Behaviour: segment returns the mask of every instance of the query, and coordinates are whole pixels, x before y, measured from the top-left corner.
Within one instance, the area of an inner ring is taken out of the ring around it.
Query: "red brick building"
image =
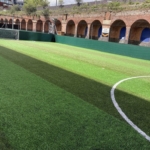
[[[59,34],[60,33],[64,32],[65,36],[72,36],[82,38],[90,38],[88,39],[107,41],[114,42],[130,44],[134,44],[141,45],[150,46],[150,10],[132,10],[130,11],[112,12],[106,11],[108,12],[102,12],[95,14],[72,14],[74,15],[69,14],[61,15],[46,17],[42,16],[38,17],[20,16],[22,17],[16,16],[18,17],[6,16],[0,16],[0,24],[2,25],[4,21],[8,23],[8,24],[12,24],[12,19],[14,24],[19,26],[19,29],[24,30],[42,32],[48,33],[49,29],[49,23],[52,22],[52,19],[55,18],[57,19],[56,23],[56,27]]]

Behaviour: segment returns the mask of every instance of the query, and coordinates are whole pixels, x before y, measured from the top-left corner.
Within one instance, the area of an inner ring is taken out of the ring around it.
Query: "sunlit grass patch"
[[[110,94],[111,86],[121,79],[132,76],[146,75],[150,74],[149,66],[150,62],[142,60],[93,51],[83,49],[65,45],[53,43],[18,41],[9,41],[9,46],[5,40],[0,40],[0,68],[1,72],[0,77],[0,128],[10,144],[15,150],[26,149],[49,149],[53,150],[60,149],[77,149],[88,150],[96,148],[99,149],[128,149],[150,149],[150,143],[147,141],[123,121],[111,102]],[[147,100],[149,96],[149,79],[137,79],[125,83],[119,86],[116,92],[116,97],[123,110],[145,131],[149,134],[149,112],[150,104]],[[140,93],[142,87],[147,89]],[[139,85],[140,89],[135,90]],[[140,116],[140,120],[136,119]],[[132,105],[128,104],[129,101]]]

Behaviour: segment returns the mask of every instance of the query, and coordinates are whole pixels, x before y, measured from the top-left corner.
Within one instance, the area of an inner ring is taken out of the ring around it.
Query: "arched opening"
[[[26,30],[26,21],[23,19],[21,22],[21,30]]]
[[[56,32],[61,32],[62,28],[61,26],[61,22],[58,20],[56,20],[55,24],[56,28]]]
[[[8,20],[6,18],[5,20],[5,24],[8,24]]]
[[[28,31],[32,31],[33,29],[33,23],[31,19],[29,19],[27,25],[27,29]]]
[[[0,22],[3,23],[3,19],[1,18]]]
[[[1,17],[0,24],[0,28],[4,27],[3,26],[3,22],[4,22],[2,18]]]
[[[74,36],[75,34],[75,24],[73,20],[69,20],[71,21],[68,21],[66,28],[66,35],[69,36]]]
[[[2,27],[7,28],[12,28],[12,22],[10,25],[9,22],[6,18],[3,23],[4,23],[4,26]]]
[[[9,19],[8,23],[7,27],[8,25],[8,28],[12,28],[12,19]]]
[[[99,39],[102,33],[102,25],[99,20],[95,20],[94,23],[93,21],[90,27],[90,33],[89,38],[91,39],[95,39],[95,40]]]
[[[36,31],[38,32],[42,32],[43,28],[43,22],[40,20],[38,20],[36,26]]]
[[[87,34],[88,28],[86,21],[83,20],[79,22],[77,29],[77,37],[85,38]]]
[[[9,22],[9,24],[12,24],[12,19],[10,19]]]
[[[110,42],[115,42],[124,43],[125,42],[126,28],[126,23],[125,25],[124,21],[120,20],[116,20],[115,23],[114,21],[110,28],[109,39]]]
[[[14,29],[20,29],[21,25],[20,27],[20,23],[19,19],[17,19],[15,20]]]
[[[150,28],[144,28],[141,34],[141,35],[140,41],[143,42],[147,42],[145,43],[150,42]]]
[[[5,18],[3,21],[3,22],[1,27],[4,28],[9,28],[8,25],[8,20]]]
[[[146,45],[150,42],[148,42],[150,34],[149,30],[150,28],[150,24],[148,23],[149,22],[143,19],[142,19],[135,21],[132,25],[130,30],[129,43],[129,44],[140,45]]]
[[[120,39],[125,39],[126,31],[126,27],[122,27],[120,31],[120,34],[119,39],[122,40]]]
[[[48,20],[47,20],[44,25],[44,32],[47,33],[49,32],[49,24],[52,23]]]
[[[0,22],[0,28],[11,28],[10,24],[9,26],[9,21],[5,18],[6,19],[1,19]]]

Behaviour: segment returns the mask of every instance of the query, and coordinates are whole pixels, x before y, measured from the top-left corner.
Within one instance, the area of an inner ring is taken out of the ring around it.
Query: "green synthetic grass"
[[[97,149],[144,149],[146,150],[150,148],[150,144],[127,124],[123,120],[114,108],[110,98],[110,91],[113,84],[122,79],[127,77],[150,74],[150,62],[147,61],[103,53],[60,44],[39,42],[15,41],[0,40],[0,66],[1,72],[0,85],[0,127],[2,135],[1,142],[5,148],[19,150],[25,149],[54,150],[58,149],[65,150],[80,149],[84,150]],[[149,99],[150,95],[148,89],[150,86],[150,79],[135,79],[121,84],[115,92],[116,98],[120,105],[130,118],[148,134],[150,134],[149,125],[150,106]]]

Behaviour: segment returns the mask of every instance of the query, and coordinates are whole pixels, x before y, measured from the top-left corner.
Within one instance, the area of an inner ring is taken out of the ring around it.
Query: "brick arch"
[[[1,18],[0,23],[0,29],[1,27],[4,28],[8,28],[8,22],[7,18]]]
[[[120,42],[121,40],[125,41],[126,28],[126,24],[123,20],[117,19],[119,20],[116,20],[111,24],[110,29],[109,37],[109,41],[114,42]]]
[[[60,20],[56,20],[55,24],[56,28],[57,31],[61,31],[62,29],[62,25]]]
[[[110,26],[112,26],[115,22],[120,20],[124,22],[126,26],[130,26],[131,21],[129,22],[130,21],[125,18],[121,16],[116,18],[111,20]]]
[[[32,31],[33,29],[33,23],[31,19],[29,19],[27,23],[27,29],[28,31]]]
[[[20,25],[20,20],[18,19],[16,19],[15,22],[16,25]]]
[[[150,24],[147,20],[143,19],[138,19],[140,20],[136,20],[131,26],[129,38],[129,44],[133,44],[138,45],[141,43],[141,39],[140,41],[142,32],[145,28],[150,28]]]
[[[7,19],[5,17],[4,21],[7,25],[9,23]]]
[[[4,21],[2,17],[0,22],[3,23]]]
[[[26,22],[24,18],[21,22],[21,30],[26,30]]]
[[[36,31],[38,32],[42,32],[43,28],[43,24],[42,20],[38,20],[36,24]]]
[[[0,21],[0,29],[3,25],[3,18],[1,18]]]
[[[52,22],[50,20],[46,20],[45,24],[44,25],[44,32],[47,33],[49,32],[49,24]]]
[[[90,29],[89,38],[92,39],[96,39],[100,38],[102,31],[102,23],[98,20],[94,20],[91,24]]]
[[[9,24],[12,24],[12,19],[9,19]]]
[[[17,19],[15,21],[14,29],[20,29],[20,21],[21,20]]]
[[[75,34],[75,22],[73,20],[69,20],[66,26],[66,35],[70,36],[74,36]]]
[[[81,20],[78,24],[77,31],[77,37],[85,38],[86,36],[88,26],[86,21],[85,20]]]

